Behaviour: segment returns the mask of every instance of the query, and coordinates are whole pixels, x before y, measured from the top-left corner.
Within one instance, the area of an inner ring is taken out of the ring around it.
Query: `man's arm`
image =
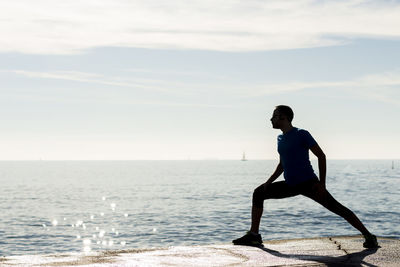
[[[269,179],[267,181],[265,184],[266,186],[270,184],[278,178],[283,172],[283,168],[281,163],[280,161],[276,169]]]
[[[326,188],[326,157],[324,153],[317,143],[315,145],[310,148],[310,149],[312,152],[318,159],[319,177],[320,181],[324,188]]]

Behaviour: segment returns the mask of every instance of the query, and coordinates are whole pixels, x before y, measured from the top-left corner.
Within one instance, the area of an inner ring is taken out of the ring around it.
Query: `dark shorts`
[[[303,195],[312,198],[315,192],[315,185],[319,183],[319,180],[316,178],[312,178],[295,186],[288,185],[285,181],[281,181],[272,183],[265,188],[264,184],[261,185],[254,190],[253,197],[253,206],[263,208],[263,203],[265,199],[279,199],[291,197],[299,195]]]

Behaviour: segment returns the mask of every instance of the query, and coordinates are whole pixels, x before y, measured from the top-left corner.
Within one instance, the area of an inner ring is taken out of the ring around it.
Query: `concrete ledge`
[[[400,239],[378,238],[381,248],[377,249],[366,249],[362,247],[363,240],[361,236],[341,236],[343,237],[317,238],[271,241],[266,241],[263,248],[242,246],[234,246],[230,244],[199,246],[182,246],[153,249],[142,249],[98,252],[87,254],[79,253],[44,255],[14,256],[0,258],[0,266],[123,266],[364,266],[400,266]]]

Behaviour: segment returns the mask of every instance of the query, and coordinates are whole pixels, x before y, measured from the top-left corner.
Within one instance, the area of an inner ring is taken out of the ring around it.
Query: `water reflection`
[[[60,217],[64,219],[60,222],[55,218],[46,223],[42,223],[43,229],[50,230],[48,224],[58,228],[60,231],[64,229],[64,233],[68,233],[67,226],[71,226],[70,231],[76,232],[71,237],[72,240],[81,241],[81,251],[85,253],[91,252],[94,249],[106,249],[115,247],[115,245],[126,246],[127,242],[122,240],[115,242],[110,236],[118,238],[120,235],[120,231],[117,231],[115,226],[108,228],[112,222],[112,224],[125,222],[116,218],[128,218],[128,213],[116,213],[116,208],[117,204],[113,201],[108,203],[106,195],[100,198],[107,203],[103,204],[109,205],[113,213],[106,214],[105,212],[99,212],[100,216],[96,217],[92,212],[83,217],[91,219],[86,222],[80,218],[78,219],[67,219],[67,217]],[[153,228],[153,233],[157,232],[157,228]],[[111,229],[109,233],[105,228]]]
[[[116,205],[115,203],[112,203],[110,204],[112,211],[115,211]]]
[[[105,234],[105,231],[103,230],[102,229],[99,233],[99,238],[103,238]]]

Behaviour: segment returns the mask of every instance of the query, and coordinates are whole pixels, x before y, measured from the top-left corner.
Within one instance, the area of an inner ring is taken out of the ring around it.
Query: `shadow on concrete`
[[[366,249],[359,252],[351,253],[341,256],[327,256],[317,255],[295,254],[284,254],[278,251],[277,251],[263,247],[257,247],[260,249],[277,257],[278,257],[303,260],[312,261],[323,264],[325,266],[331,267],[344,266],[361,266],[378,267],[378,266],[365,262],[364,263],[364,258],[368,256],[377,252],[378,248],[370,249]]]

